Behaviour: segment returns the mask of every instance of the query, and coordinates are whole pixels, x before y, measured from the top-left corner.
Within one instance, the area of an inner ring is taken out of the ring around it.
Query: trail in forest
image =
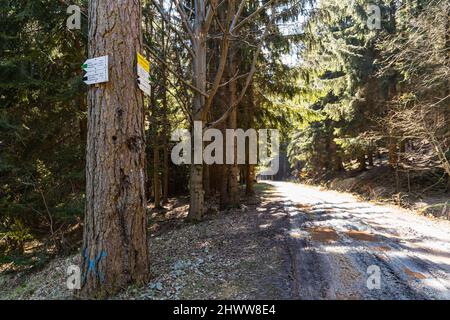
[[[281,198],[286,211],[289,216],[288,243],[292,265],[293,291],[293,298],[306,299],[450,299],[450,224],[446,221],[436,221],[393,206],[382,206],[367,202],[362,202],[350,194],[324,190],[314,187],[291,183],[265,181],[275,187],[275,191]],[[376,277],[379,269],[379,290]]]

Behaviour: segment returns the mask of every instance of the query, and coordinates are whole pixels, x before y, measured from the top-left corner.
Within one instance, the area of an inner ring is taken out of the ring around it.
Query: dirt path
[[[275,187],[275,194],[281,197],[285,209],[289,216],[290,226],[287,232],[293,273],[293,298],[306,299],[450,299],[450,226],[448,222],[431,220],[396,207],[384,206],[359,201],[350,194],[322,190],[314,187],[283,182],[266,182]],[[377,286],[377,273],[379,269],[379,290]]]

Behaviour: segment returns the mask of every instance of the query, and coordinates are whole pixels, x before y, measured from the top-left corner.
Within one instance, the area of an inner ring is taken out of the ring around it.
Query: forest
[[[450,219],[450,2],[446,0],[157,0],[126,1],[82,0],[0,0],[0,287],[0,297],[9,297],[16,274],[25,282],[57,260],[74,256],[81,275],[75,295],[91,298],[115,296],[133,285],[146,286],[158,295],[169,285],[159,278],[188,267],[178,256],[164,272],[160,256],[179,251],[170,241],[179,234],[180,252],[198,249],[206,254],[197,260],[200,270],[211,253],[204,248],[207,231],[221,230],[214,237],[230,237],[230,257],[253,254],[249,241],[262,251],[254,255],[270,255],[281,230],[292,223],[285,197],[291,197],[294,209],[320,216],[314,203],[309,203],[316,186],[335,192],[353,192],[366,201],[379,201],[417,212],[411,217],[418,229],[437,219],[442,251],[450,250]],[[329,226],[319,220],[301,220],[300,232],[309,232],[311,245],[326,246],[338,243],[342,237],[367,243],[382,242],[377,230],[359,226],[342,232],[340,223]],[[238,288],[236,294],[211,296],[174,289],[183,298],[284,298],[256,288],[260,295],[242,295],[249,283]],[[440,264],[442,288],[433,298],[450,298],[450,264]],[[106,80],[91,80],[91,58],[106,57]],[[425,269],[401,266],[405,279],[427,277],[438,263]],[[237,240],[231,232],[259,225],[257,239]],[[182,162],[173,160],[184,140],[196,137],[195,123],[203,139],[198,145],[185,144]],[[254,131],[254,139],[268,138],[268,144],[258,150],[250,142]],[[246,134],[241,150],[230,130]],[[341,206],[339,220],[354,217]],[[326,292],[320,298],[341,299],[339,294]],[[264,267],[256,261],[241,270]],[[293,237],[295,252],[306,254]],[[301,287],[290,299],[307,295]],[[215,161],[200,159],[208,150]],[[220,243],[215,248],[218,254],[229,245]],[[394,224],[379,220],[380,226],[396,228]],[[276,215],[282,206],[285,216],[280,221]],[[188,231],[203,238],[185,238]],[[293,200],[304,192],[306,201]],[[277,162],[276,173],[266,171]],[[271,231],[260,235],[266,223]],[[322,210],[336,210],[336,204]]]

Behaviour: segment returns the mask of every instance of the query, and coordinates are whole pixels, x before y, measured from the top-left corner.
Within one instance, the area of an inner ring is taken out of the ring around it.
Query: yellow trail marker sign
[[[139,53],[137,53],[137,55],[138,65],[148,73],[149,73],[150,69],[150,62],[143,56]]]
[[[137,54],[137,73],[138,77],[137,82],[139,87],[146,95],[150,95],[151,93],[150,78],[149,74],[150,68],[150,63],[145,57],[138,53]]]

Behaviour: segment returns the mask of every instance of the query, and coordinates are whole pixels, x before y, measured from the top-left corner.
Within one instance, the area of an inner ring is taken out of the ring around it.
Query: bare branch
[[[159,57],[150,47],[144,44],[145,47],[152,56],[157,60],[164,65],[169,72],[175,76],[184,84],[193,90],[206,97],[208,97],[208,94],[207,94],[186,81],[187,80],[184,80],[182,76],[181,76],[176,72],[171,69],[166,62]]]
[[[248,0],[241,0],[241,2],[237,11],[234,17],[230,27],[230,33],[232,33],[234,28],[242,13],[244,7],[247,1]]]
[[[250,20],[264,9],[265,9],[275,1],[276,0],[270,0],[256,10],[253,13],[246,17],[234,27],[231,31],[232,32],[239,30],[242,26],[243,26]]]
[[[207,126],[209,128],[214,128],[221,124],[222,122],[226,120],[233,110],[239,105],[243,98],[252,80],[253,76],[256,71],[256,65],[264,42],[268,35],[275,17],[274,13],[260,41],[253,57],[253,61],[244,86],[241,91],[239,96],[236,100],[234,104],[230,106],[222,116],[217,120]]]
[[[184,7],[180,6],[179,0],[175,0],[175,2],[179,15],[180,13],[181,20],[192,41],[194,41],[195,37],[194,36],[193,30],[189,23],[186,13],[183,8]]]
[[[205,19],[204,27],[204,31],[207,32],[208,32],[214,17],[215,15],[216,17],[216,10],[218,7],[223,1],[219,4],[217,4],[217,0],[211,0],[209,7],[208,7]]]
[[[219,64],[212,87],[206,102],[202,109],[202,113],[201,118],[206,121],[206,117],[211,107],[214,98],[220,85],[223,75],[228,56],[230,42],[229,41],[229,34],[227,31],[223,36],[220,55],[220,59]],[[227,19],[227,26],[231,21],[231,11],[229,9]]]
[[[181,42],[186,49],[190,54],[193,58],[195,55],[195,54],[191,47],[186,44],[183,40],[185,39],[178,29],[171,23],[170,19],[163,10],[156,0],[151,0],[154,6],[156,7],[162,18],[167,24],[177,35],[180,39]]]

